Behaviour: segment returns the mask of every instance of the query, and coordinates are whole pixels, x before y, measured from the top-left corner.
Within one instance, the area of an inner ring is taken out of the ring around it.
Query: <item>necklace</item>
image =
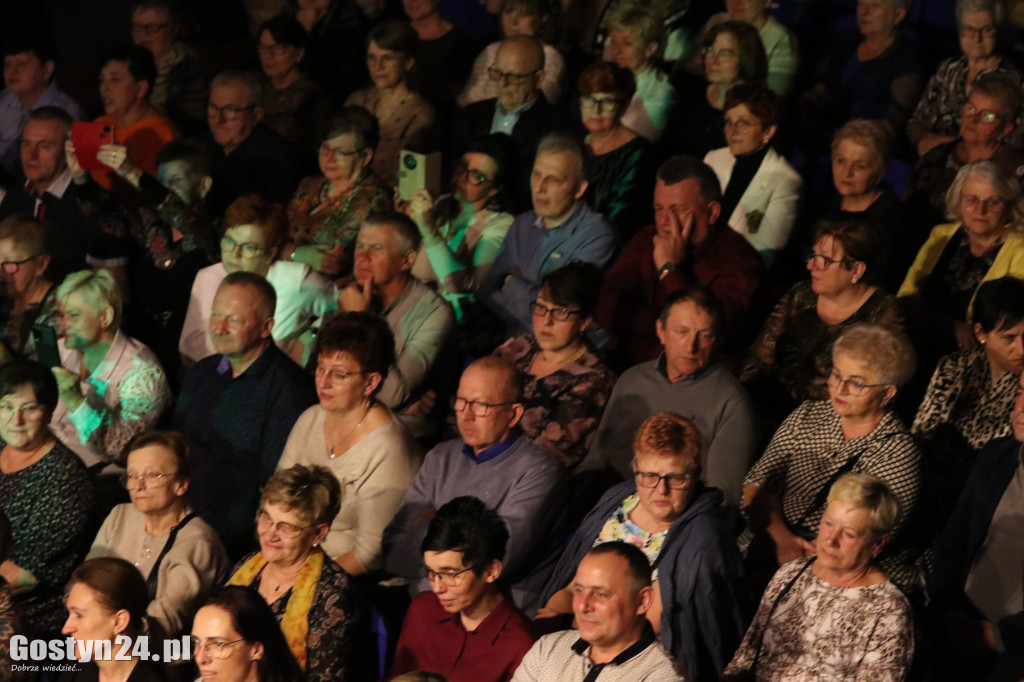
[[[587,348],[586,344],[581,342],[578,348],[569,355],[562,359],[555,361],[545,358],[541,358],[542,362],[550,364],[555,368],[559,368],[573,362],[583,355],[586,352]]]
[[[359,422],[341,438],[335,441],[334,445],[331,446],[328,453],[329,459],[333,460],[344,452],[335,452],[336,448],[354,434],[363,423],[372,407],[372,401],[367,400],[366,407],[364,412]]]

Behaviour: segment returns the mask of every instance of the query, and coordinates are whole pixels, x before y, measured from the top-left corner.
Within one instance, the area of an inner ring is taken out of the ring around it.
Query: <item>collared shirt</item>
[[[585,658],[588,669],[584,682],[591,682],[597,678],[606,666],[619,666],[634,658],[641,653],[657,639],[649,623],[645,621],[643,625],[644,629],[639,639],[617,655],[610,662],[594,664],[588,655],[592,645],[581,637],[571,647],[573,653]]]
[[[495,459],[509,449],[516,440],[522,435],[522,431],[518,428],[513,428],[507,437],[500,442],[485,449],[476,455],[470,445],[464,443],[462,449],[463,453],[472,461],[479,464]],[[468,405],[466,409],[470,409]]]
[[[36,183],[30,180],[26,181],[24,187],[27,194],[34,199],[35,205],[33,213],[35,217],[42,218],[41,212],[45,214],[44,199],[44,195],[49,194],[58,199],[62,199],[72,181],[72,177],[69,169],[65,168],[54,180],[47,189],[42,192],[38,192]]]
[[[503,133],[511,135],[522,113],[533,107],[537,100],[536,92],[534,98],[528,102],[508,112],[505,111],[499,101],[495,101],[494,113],[490,133]]]
[[[33,110],[46,106],[56,106],[64,110],[75,120],[82,119],[82,112],[78,104],[68,95],[51,82],[36,102],[28,109],[22,109],[20,101],[16,94],[8,90],[0,91],[0,166],[16,176],[22,176],[20,156],[20,141],[23,129],[29,115]]]
[[[682,382],[692,382],[698,380],[707,367],[713,363],[709,362],[691,374],[685,375],[673,382],[671,378],[668,374],[667,361],[664,351],[657,359],[657,371],[667,379],[670,383],[675,384]]]
[[[677,682],[685,679],[680,673],[671,658],[656,638],[649,624],[645,622],[643,632],[638,640],[618,654],[612,661],[601,664],[594,664],[589,657],[591,646],[573,630],[564,631],[541,637],[524,658],[513,678],[513,682],[546,682],[553,679],[562,682],[635,682],[640,679],[646,682]]]

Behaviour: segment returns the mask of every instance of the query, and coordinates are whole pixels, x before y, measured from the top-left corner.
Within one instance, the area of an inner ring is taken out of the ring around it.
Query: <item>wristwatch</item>
[[[670,261],[668,261],[659,268],[657,272],[658,278],[660,279],[676,269],[676,264]]]

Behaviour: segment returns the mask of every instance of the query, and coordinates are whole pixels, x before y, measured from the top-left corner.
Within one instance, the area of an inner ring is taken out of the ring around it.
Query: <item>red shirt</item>
[[[511,679],[522,659],[536,640],[530,621],[508,598],[504,599],[472,633],[465,630],[458,615],[445,612],[434,592],[422,592],[414,598],[405,618],[389,678],[411,671],[420,670],[443,674],[452,682],[506,682]]]

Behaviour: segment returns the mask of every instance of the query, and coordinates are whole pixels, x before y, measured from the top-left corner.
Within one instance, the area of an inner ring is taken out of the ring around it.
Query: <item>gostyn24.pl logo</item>
[[[113,642],[109,640],[78,640],[76,653],[76,640],[71,637],[61,640],[53,640],[29,639],[22,635],[16,635],[11,638],[11,659],[16,662],[30,661],[35,662],[58,662],[62,661],[77,662],[139,659],[144,661],[173,662],[191,660],[191,643],[188,636],[184,636],[179,639],[162,640],[162,652],[151,652],[149,638],[145,636],[140,636],[133,639],[123,635],[118,635]]]

